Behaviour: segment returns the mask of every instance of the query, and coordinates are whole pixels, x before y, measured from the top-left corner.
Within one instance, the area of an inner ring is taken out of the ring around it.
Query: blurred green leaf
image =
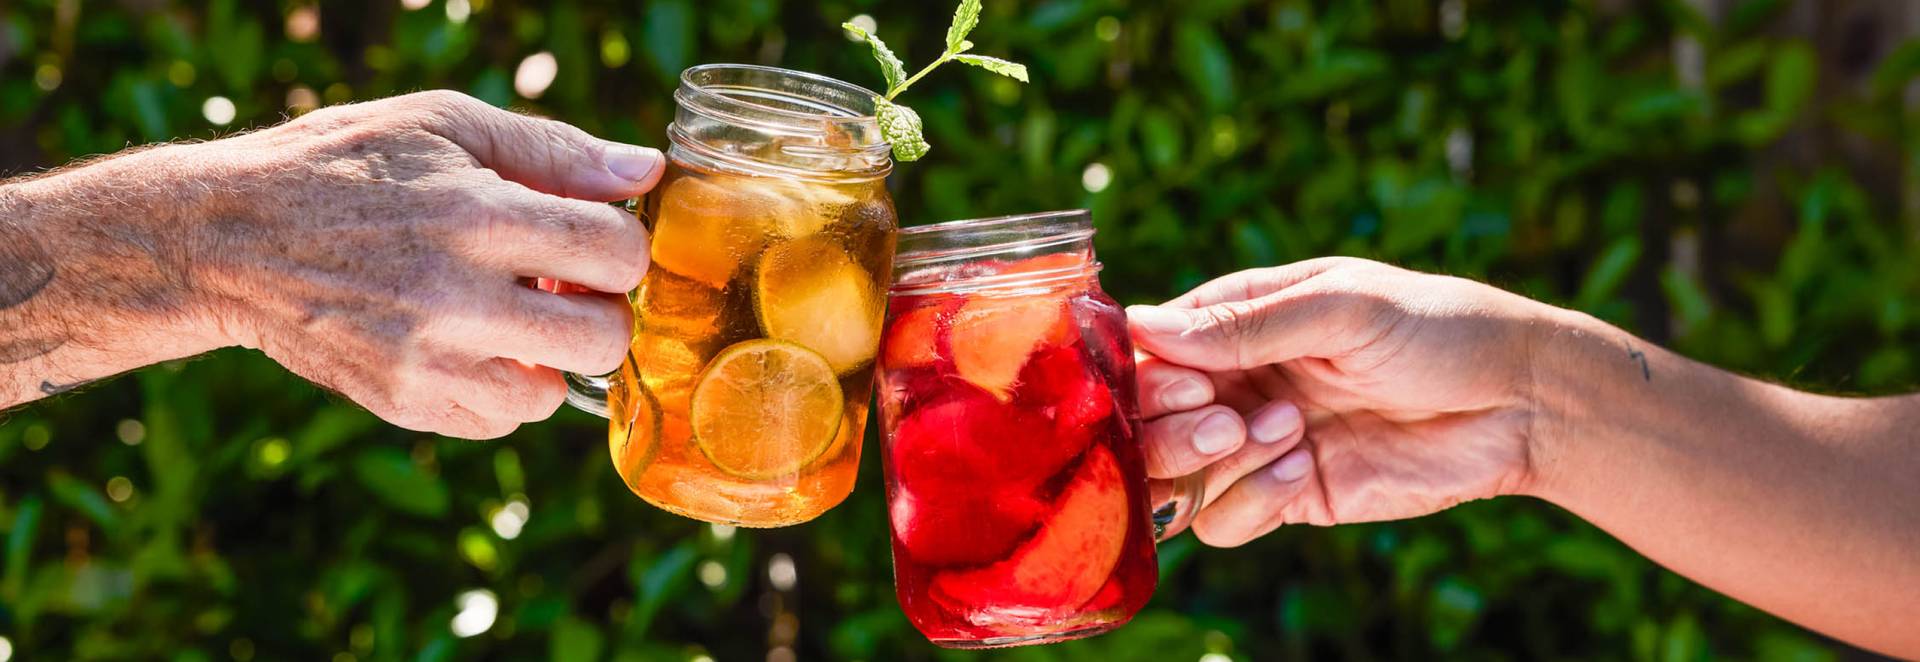
[[[11,602],[19,599],[31,567],[31,554],[36,537],[44,503],[36,494],[22,500],[13,512],[7,538],[4,582],[0,582],[0,596]]]
[[[98,488],[81,482],[69,474],[62,471],[54,471],[47,476],[47,485],[56,501],[82,514],[107,531],[118,532],[120,515]]]
[[[688,0],[656,0],[647,4],[642,22],[642,49],[648,53],[660,81],[676,81],[681,70],[690,64],[695,46],[695,34],[693,12]]]
[[[662,554],[646,562],[636,578],[638,600],[627,626],[631,635],[640,636],[648,632],[659,611],[677,598],[693,580],[693,569],[700,557],[692,541],[683,541]]]
[[[1183,21],[1174,27],[1174,60],[1177,68],[1195,92],[1213,109],[1224,109],[1235,99],[1232,63],[1225,46],[1213,30],[1201,23]]]
[[[578,618],[568,615],[557,622],[554,627],[547,659],[557,662],[593,662],[602,658],[603,638],[599,630],[589,623]]]
[[[355,477],[374,495],[391,507],[413,515],[434,518],[445,516],[450,500],[448,488],[440,479],[424,472],[404,453],[397,449],[382,447],[365,449],[354,457],[352,466]]]

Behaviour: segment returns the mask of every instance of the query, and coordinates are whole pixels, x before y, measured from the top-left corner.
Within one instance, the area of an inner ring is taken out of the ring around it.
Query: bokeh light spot
[[[235,119],[237,112],[235,105],[230,99],[222,96],[215,96],[207,99],[202,106],[202,113],[207,121],[217,126],[225,126],[229,124]]]
[[[311,5],[303,5],[295,8],[287,14],[285,25],[285,31],[288,38],[293,42],[302,43],[313,41],[318,35],[320,28],[320,15],[318,9]]]
[[[114,476],[106,484],[106,495],[113,501],[119,503],[125,502],[133,496],[134,487],[130,479],[123,476]]]
[[[717,561],[709,560],[702,563],[699,567],[697,573],[699,581],[711,589],[716,589],[725,584],[727,577],[727,572],[725,567]]]
[[[523,97],[530,99],[537,99],[548,89],[557,77],[557,60],[551,52],[542,51],[529,56],[522,60],[515,73],[514,82],[515,91]]]
[[[492,627],[498,613],[498,604],[496,596],[490,591],[485,589],[473,589],[460,594],[456,599],[457,611],[450,624],[451,632],[460,638],[471,637],[485,632]]]
[[[130,446],[136,446],[143,442],[146,435],[146,429],[141,421],[133,419],[124,419],[116,425],[116,437],[124,444]]]
[[[1108,166],[1096,162],[1086,167],[1082,174],[1081,179],[1084,189],[1090,193],[1099,193],[1105,190],[1110,186],[1112,179],[1112,174]]]
[[[768,574],[769,580],[775,590],[782,591],[791,590],[797,582],[797,568],[791,556],[785,553],[775,553],[770,559],[768,565]]]

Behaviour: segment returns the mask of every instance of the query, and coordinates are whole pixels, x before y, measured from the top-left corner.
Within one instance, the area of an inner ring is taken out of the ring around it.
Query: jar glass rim
[[[1100,267],[1092,253],[1091,238],[1095,232],[1088,209],[1073,209],[950,221],[901,229],[895,264],[895,293],[982,287],[1005,284],[1036,285],[1051,281],[1081,278]],[[1079,253],[1085,258],[1080,262],[1042,270],[1025,270],[1015,273],[977,275],[930,281],[921,277],[946,270],[950,266],[990,257],[1037,256],[1051,253]]]
[[[689,100],[696,100],[709,110],[730,111],[734,114],[751,114],[806,123],[878,124],[871,108],[854,108],[842,103],[800,90],[767,90],[818,110],[799,110],[781,107],[757,101],[758,94],[723,93],[734,86],[712,80],[718,75],[734,72],[765,75],[770,80],[786,79],[801,81],[844,94],[847,98],[864,100],[869,106],[880,96],[863,86],[815,73],[754,64],[715,63],[698,65],[683,70],[680,76],[680,89],[676,92]]]
[[[879,97],[864,87],[818,74],[761,65],[739,64],[702,64],[683,70],[674,97],[679,110],[666,131],[676,150],[687,152],[717,168],[808,179],[838,180],[884,176],[891,170],[890,145],[882,134],[878,120],[871,114]]]

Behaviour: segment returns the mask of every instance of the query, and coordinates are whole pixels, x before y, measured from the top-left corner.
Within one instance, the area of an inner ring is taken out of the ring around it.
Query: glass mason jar
[[[651,267],[631,296],[636,318],[631,350],[619,371],[604,378],[575,377],[571,403],[610,417],[609,449],[617,470],[632,491],[655,506],[695,519],[751,527],[783,526],[810,520],[842,501],[854,486],[897,230],[895,210],[883,183],[892,163],[873,114],[875,94],[858,86],[807,73],[750,65],[702,65],[682,72],[665,175],[641,206],[642,219],[652,233]]]
[[[1154,542],[1161,531],[1182,529],[1200,500],[1199,476],[1149,485],[1145,475],[1131,346],[1123,309],[1099,286],[1088,212],[1068,211],[937,224],[903,230],[878,369],[896,590],[908,619],[936,645],[978,648],[1061,641],[1105,632],[1126,622],[1149,599],[1158,578]],[[1172,501],[1156,511],[1156,491]]]

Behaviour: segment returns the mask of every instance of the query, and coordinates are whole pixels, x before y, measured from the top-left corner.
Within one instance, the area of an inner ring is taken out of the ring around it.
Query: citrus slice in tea
[[[779,243],[764,251],[757,270],[754,305],[766,336],[799,344],[818,352],[830,365],[835,374],[846,374],[869,363],[876,352],[882,313],[880,296],[869,274],[826,236],[813,236]]]
[[[716,289],[723,288],[737,270],[762,248],[775,230],[768,202],[752,192],[729,188],[725,177],[696,173],[675,174],[662,184],[652,229],[651,254],[653,263],[663,269]]]
[[[949,340],[956,371],[961,377],[991,393],[1003,402],[1010,399],[1013,387],[1030,354],[1046,345],[1063,346],[1071,343],[1074,330],[1062,297],[1054,295],[1030,295],[1010,297],[978,296],[967,299],[965,305],[953,315]]]
[[[692,392],[690,416],[694,442],[720,471],[748,480],[762,480],[796,473],[831,447],[842,423],[844,403],[841,388],[829,363],[817,353],[795,343],[773,340],[749,340],[725,348],[710,363]]]
[[[631,357],[621,368],[619,378],[609,383],[612,429],[609,438],[610,455],[617,471],[630,486],[637,484],[638,479],[655,455],[661,433],[662,411],[657,399],[648,391],[633,369]]]

